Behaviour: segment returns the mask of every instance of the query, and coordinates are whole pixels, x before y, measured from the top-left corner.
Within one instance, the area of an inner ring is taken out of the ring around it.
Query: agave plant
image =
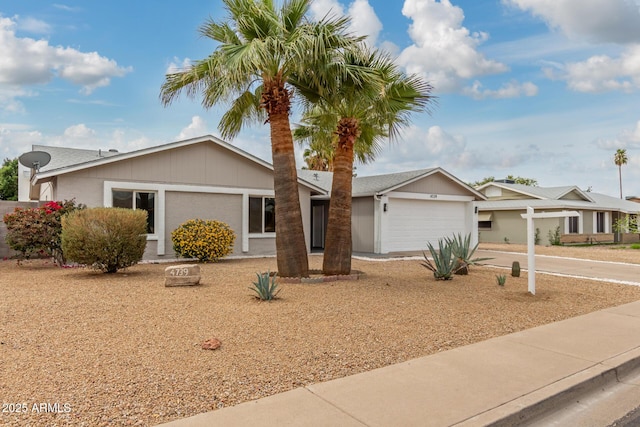
[[[276,282],[276,278],[277,274],[271,275],[269,271],[265,273],[256,273],[257,278],[258,278],[257,282],[253,282],[253,286],[248,288],[256,293],[256,298],[269,301],[275,299],[280,291]]]
[[[422,265],[433,272],[434,276],[437,280],[451,280],[456,267],[457,261],[453,254],[451,245],[442,239],[438,239],[438,245],[439,247],[437,251],[432,244],[428,242],[428,248],[431,256],[430,258],[423,252],[425,260]]]
[[[478,247],[478,243],[472,247],[471,244],[471,234],[467,234],[464,238],[460,232],[452,237],[445,238],[446,243],[451,249],[452,254],[456,261],[454,269],[455,274],[467,275],[469,270],[469,265],[477,265],[479,262],[488,260],[493,258],[473,258],[473,256]]]

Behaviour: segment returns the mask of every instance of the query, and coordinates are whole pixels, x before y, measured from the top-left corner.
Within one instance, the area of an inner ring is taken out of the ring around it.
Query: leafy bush
[[[280,291],[276,282],[276,278],[277,274],[270,275],[270,272],[260,274],[256,273],[258,280],[257,282],[253,282],[253,286],[248,288],[256,293],[256,298],[269,301],[277,298],[277,296]]]
[[[445,242],[451,249],[452,254],[456,260],[456,264],[454,268],[456,274],[467,275],[469,266],[474,265],[482,261],[488,260],[493,258],[472,258],[478,247],[478,243],[473,247],[471,247],[471,234],[468,234],[464,237],[459,233],[451,237],[445,238]]]
[[[640,249],[640,243],[633,243],[635,244],[631,244],[630,248],[636,250]]]
[[[439,249],[437,251],[430,242],[428,244],[428,248],[431,256],[431,260],[427,257],[426,253],[422,252],[425,260],[422,264],[423,266],[433,272],[434,276],[437,280],[450,280],[452,275],[455,271],[457,264],[457,259],[454,257],[451,246],[443,238],[438,240]]]
[[[69,259],[78,263],[88,265],[107,273],[114,273],[118,270],[133,265],[142,260],[146,244],[147,212],[143,210],[135,210],[123,208],[92,208],[73,212],[62,218],[62,245],[64,252]]]
[[[214,262],[233,252],[233,247],[235,240],[235,233],[226,223],[215,220],[192,219],[182,224],[171,233],[174,252],[179,256],[187,258],[195,258],[203,262],[210,261]]]
[[[560,225],[553,232],[549,229],[548,236],[548,237],[550,245],[554,245],[557,246],[561,245]]]
[[[627,215],[614,221],[613,225],[613,229],[615,232],[636,234],[640,233],[639,221],[637,216]]]
[[[20,253],[20,258],[27,259],[36,254],[45,254],[53,257],[56,263],[61,266],[66,262],[61,243],[61,233],[62,229],[61,218],[65,215],[76,210],[85,208],[83,204],[76,205],[74,200],[66,200],[62,202],[51,201],[37,208],[15,208],[14,212],[5,214],[3,220],[7,227],[6,243],[14,250]]]
[[[499,286],[504,286],[506,282],[506,275],[496,275],[496,281]]]

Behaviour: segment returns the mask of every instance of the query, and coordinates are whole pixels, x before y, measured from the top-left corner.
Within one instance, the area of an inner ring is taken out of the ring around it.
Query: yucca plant
[[[248,288],[256,293],[256,298],[265,301],[269,301],[277,298],[277,296],[280,291],[276,282],[276,278],[277,274],[275,272],[272,276],[269,271],[265,273],[256,273],[257,278],[258,278],[257,282],[253,282],[253,286]]]
[[[457,263],[456,259],[453,255],[451,247],[445,240],[439,238],[438,243],[439,248],[436,250],[431,243],[428,243],[428,247],[431,257],[431,259],[423,252],[425,260],[422,265],[433,272],[434,276],[437,280],[451,280],[453,274]]]
[[[471,244],[471,234],[467,234],[464,238],[460,232],[452,237],[445,238],[447,245],[451,248],[452,254],[455,258],[456,264],[454,269],[456,274],[467,275],[469,270],[469,266],[478,264],[479,262],[488,260],[493,258],[473,258],[473,256],[478,247],[478,243],[472,247]]]

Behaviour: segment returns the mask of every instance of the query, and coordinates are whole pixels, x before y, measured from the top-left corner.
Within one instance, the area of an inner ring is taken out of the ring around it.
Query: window
[[[606,217],[605,212],[597,212],[596,215],[596,232],[599,233],[604,233],[606,229],[605,226],[606,222]]]
[[[125,191],[121,190],[113,190],[113,207],[127,208],[132,209],[141,209],[147,211],[147,234],[153,234],[155,230],[155,193],[151,192]]]
[[[568,220],[568,233],[572,233],[577,234],[579,231],[579,217],[569,217]]]
[[[249,197],[249,233],[262,233],[275,232],[275,199],[268,197]]]
[[[478,214],[478,228],[481,229],[490,230],[492,227],[492,212],[481,212],[479,213]]]
[[[492,226],[492,221],[478,221],[478,228],[481,229],[488,229],[490,230]]]

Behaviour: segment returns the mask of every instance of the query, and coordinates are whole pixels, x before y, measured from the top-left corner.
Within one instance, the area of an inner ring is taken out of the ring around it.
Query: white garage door
[[[464,236],[469,232],[465,229],[466,219],[466,210],[468,205],[464,202],[450,202],[417,200],[389,198],[389,251],[402,251],[427,250],[427,242],[431,242],[436,248],[438,239],[460,233]]]

